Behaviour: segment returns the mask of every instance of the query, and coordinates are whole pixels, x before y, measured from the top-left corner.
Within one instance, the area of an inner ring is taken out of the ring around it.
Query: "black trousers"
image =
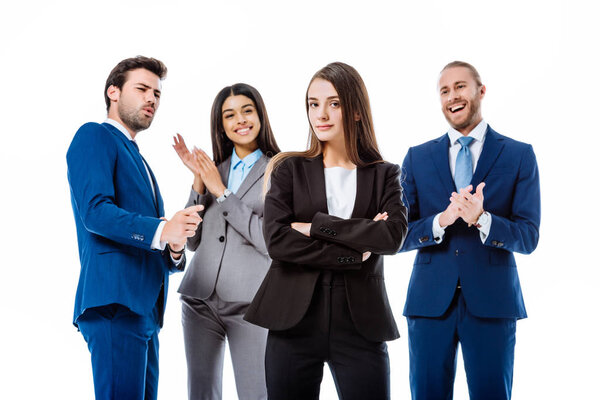
[[[323,373],[324,362],[328,363],[335,383],[339,398],[343,400],[386,400],[390,398],[390,370],[386,342],[371,342],[358,333],[351,318],[347,300],[343,273],[322,272],[307,313],[297,325],[285,331],[269,331],[267,342],[265,362],[267,390],[269,400],[318,399]]]

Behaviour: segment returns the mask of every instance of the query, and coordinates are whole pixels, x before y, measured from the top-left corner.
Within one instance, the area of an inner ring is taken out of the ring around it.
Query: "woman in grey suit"
[[[203,204],[205,209],[200,214],[203,220],[193,237],[188,240],[188,248],[196,251],[179,288],[182,304],[182,318],[188,373],[188,393],[190,399],[221,399],[223,362],[226,338],[229,344],[239,399],[267,399],[264,371],[264,357],[267,330],[242,320],[247,308],[269,268],[270,262],[263,235],[263,175],[269,159],[280,151],[273,135],[263,100],[256,89],[246,84],[239,83],[222,89],[215,98],[211,113],[211,134],[214,162],[204,151],[194,148],[192,152],[188,150],[181,135],[176,135],[174,147],[181,160],[195,174],[188,205]]]

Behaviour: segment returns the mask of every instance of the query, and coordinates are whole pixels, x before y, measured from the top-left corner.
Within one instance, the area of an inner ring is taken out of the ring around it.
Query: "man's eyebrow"
[[[161,93],[161,90],[159,89],[155,89],[150,86],[145,84],[141,82],[139,82],[135,84],[138,85],[142,86],[147,89],[151,89],[155,91],[156,92]]]

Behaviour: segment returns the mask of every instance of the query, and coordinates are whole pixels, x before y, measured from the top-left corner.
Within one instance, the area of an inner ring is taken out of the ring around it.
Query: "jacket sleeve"
[[[223,202],[218,205],[223,216],[231,227],[249,242],[260,254],[268,255],[267,249],[263,232],[263,216],[256,213],[245,203],[234,194],[230,194]]]
[[[378,254],[385,254],[392,255],[397,253],[401,246],[407,230],[407,224],[406,209],[402,202],[400,179],[400,169],[396,164],[386,170],[384,193],[381,202],[378,206],[379,212],[388,212],[388,221],[376,221],[366,218],[356,218],[344,219],[318,212],[313,218],[311,228],[311,237],[346,246],[362,253],[368,251]]]
[[[326,269],[360,269],[363,253],[345,246],[306,236],[291,228],[291,223],[297,221],[293,208],[293,194],[294,186],[293,175],[288,165],[290,158],[281,163],[271,176],[270,188],[265,198],[264,221],[265,240],[270,257],[274,260]]]
[[[82,223],[86,230],[92,233],[122,244],[133,246],[147,250],[151,250],[151,242],[160,222],[159,218],[145,216],[120,208],[116,203],[115,189],[113,184],[117,157],[117,145],[113,138],[105,132],[100,124],[88,123],[81,127],[76,134],[67,152],[68,178],[72,197],[73,205],[77,210]]]
[[[404,243],[399,252],[409,251],[438,244],[435,240],[433,233],[433,221],[436,215],[429,215],[421,216],[418,204],[418,197],[417,190],[412,169],[412,149],[409,150],[403,162],[403,175],[401,179],[404,199],[404,203],[408,209],[408,229]]]
[[[517,181],[515,185],[510,217],[504,217],[492,214],[492,221],[489,234],[484,244],[488,246],[525,254],[533,252],[537,246],[539,238],[539,228],[541,216],[541,208],[539,174],[535,155],[532,146],[528,145],[523,153],[520,163]]]

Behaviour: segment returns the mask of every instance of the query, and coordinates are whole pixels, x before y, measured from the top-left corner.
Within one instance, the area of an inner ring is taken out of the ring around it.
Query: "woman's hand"
[[[306,236],[310,238],[311,223],[294,222],[291,223],[291,227]],[[386,221],[388,217],[387,211],[382,213],[378,213],[374,218],[373,221]],[[368,251],[363,253],[362,262],[366,261],[371,255],[371,252]]]
[[[226,188],[222,181],[219,171],[213,161],[203,150],[194,148],[193,152],[193,156],[199,168],[199,174],[208,191],[216,197],[222,196]]]
[[[379,213],[374,217],[373,221],[386,221],[388,218],[388,216],[387,212],[382,212],[384,213]],[[371,252],[369,251],[363,253],[362,261],[364,262],[365,261],[371,256]]]
[[[196,175],[200,175],[200,166],[198,162],[192,153],[188,149],[183,138],[180,134],[176,134],[178,135],[173,137],[174,141],[173,147],[181,160],[184,164],[190,171]]]
[[[310,235],[311,223],[293,222],[291,225],[291,227],[304,235],[308,237],[310,237]]]

